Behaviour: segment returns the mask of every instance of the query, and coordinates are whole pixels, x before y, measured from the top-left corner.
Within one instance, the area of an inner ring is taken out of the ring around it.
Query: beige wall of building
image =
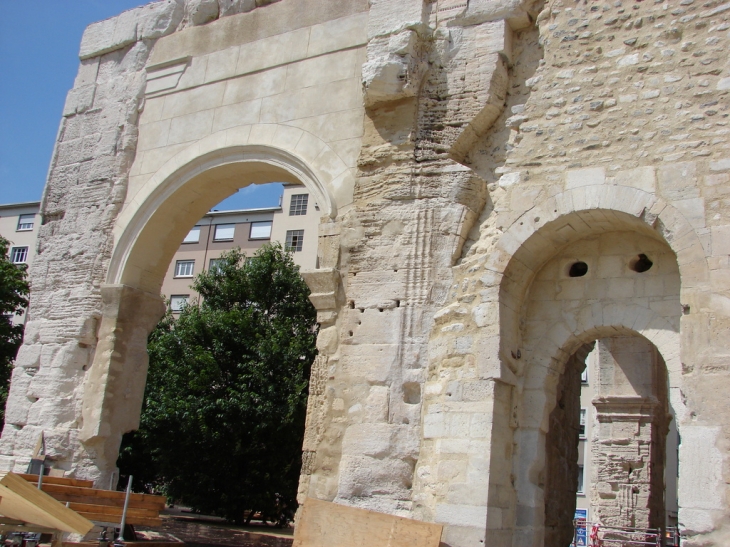
[[[304,185],[285,185],[279,207],[254,209],[211,211],[199,221],[180,245],[168,267],[161,291],[166,300],[170,300],[173,311],[178,310],[182,299],[192,300],[198,295],[191,287],[192,280],[201,272],[210,268],[211,262],[230,249],[238,247],[249,257],[264,244],[276,241],[292,249],[295,263],[302,268],[315,268],[317,260],[317,238],[319,219],[319,206]]]
[[[286,245],[300,241],[301,247],[297,245],[293,255],[295,263],[304,269],[313,269],[317,267],[318,228],[322,214],[320,205],[314,196],[302,185],[285,185],[281,201],[281,209],[274,214],[274,221],[272,231],[272,240],[281,242]]]
[[[171,261],[165,276],[161,292],[165,299],[171,299],[173,310],[179,309],[179,300],[185,297],[191,300],[197,297],[197,294],[190,286],[196,276],[201,272],[209,269],[211,261],[219,258],[222,253],[238,246],[248,257],[265,243],[269,242],[270,238],[251,238],[252,226],[262,228],[270,227],[276,208],[259,209],[222,211],[212,211],[205,215],[188,234]]]
[[[0,236],[4,237],[10,242],[9,255],[11,261],[20,264],[26,264],[29,268],[36,254],[36,241],[41,220],[41,216],[39,212],[40,202],[21,203],[0,205]],[[24,323],[26,318],[26,312],[12,319],[15,324]]]

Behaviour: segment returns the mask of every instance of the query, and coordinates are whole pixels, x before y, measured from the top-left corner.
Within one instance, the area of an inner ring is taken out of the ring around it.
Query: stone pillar
[[[644,528],[662,526],[664,513],[664,441],[666,434],[661,403],[655,398],[629,397],[604,397],[593,400],[597,412],[598,432],[594,437],[591,453],[594,485],[591,495],[592,511],[596,520],[605,525]]]
[[[116,461],[122,434],[138,428],[148,366],[147,343],[148,335],[165,312],[164,302],[160,297],[123,285],[105,285],[100,288],[103,306],[97,346],[93,361],[84,383],[82,405],[82,422],[78,436],[89,461],[86,477],[94,479],[97,485],[107,487],[111,476],[116,471]]]
[[[656,348],[648,341],[639,337],[617,337],[598,340],[599,363],[597,392],[593,401],[596,412],[597,423],[594,427],[592,447],[592,487],[591,497],[592,513],[598,521],[605,525],[645,528],[663,526],[665,518],[664,487],[665,448],[669,422],[666,367]]]
[[[327,383],[329,376],[330,359],[337,350],[339,342],[336,323],[338,315],[336,310],[343,300],[343,294],[340,272],[334,267],[324,267],[317,270],[303,270],[301,273],[311,292],[309,297],[317,312],[317,321],[320,327],[317,343],[318,354],[312,365],[309,382],[309,393],[302,452],[302,466],[297,497],[301,507],[307,497],[330,500],[335,496],[339,471],[339,447],[333,445],[331,436],[325,438],[325,432],[337,426],[331,423],[331,417],[327,413],[329,405]],[[320,228],[319,251],[320,263],[326,266],[333,266],[337,264],[337,252],[339,241],[339,225],[322,224]]]

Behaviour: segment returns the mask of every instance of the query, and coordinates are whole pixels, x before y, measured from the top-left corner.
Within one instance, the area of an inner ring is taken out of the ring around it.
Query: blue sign
[[[576,523],[576,528],[575,541],[574,545],[577,547],[587,547],[588,545],[587,528],[585,523],[587,520],[587,509],[576,509],[574,518],[578,521],[583,521],[584,524],[581,526],[579,522]]]

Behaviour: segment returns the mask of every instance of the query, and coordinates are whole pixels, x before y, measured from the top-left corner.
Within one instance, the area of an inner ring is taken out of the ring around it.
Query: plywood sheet
[[[329,502],[308,498],[304,504],[300,518],[295,530],[293,547],[438,547],[440,542],[442,526],[438,524],[428,523],[357,508],[349,507]]]
[[[0,480],[0,515],[41,526],[63,531],[85,534],[94,526],[91,522],[38,489],[16,474],[6,473]]]

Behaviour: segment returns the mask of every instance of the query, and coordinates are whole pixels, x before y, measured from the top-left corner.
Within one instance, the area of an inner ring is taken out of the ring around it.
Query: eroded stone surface
[[[292,179],[307,184],[322,209],[318,255],[320,270],[306,274],[321,327],[312,379],[299,494],[444,523],[447,546],[536,545],[548,539],[545,505],[553,495],[544,480],[550,458],[546,446],[566,364],[586,343],[640,335],[662,356],[668,388],[655,399],[671,405],[680,434],[679,517],[690,545],[721,544],[727,520],[728,430],[728,257],[730,164],[727,135],[727,46],[730,12],[722,3],[685,1],[592,3],[459,0],[246,1],[163,0],[90,26],[83,37],[79,73],[67,100],[44,199],[39,255],[31,270],[33,297],[26,337],[14,370],[0,463],[7,469],[24,470],[41,430],[55,465],[73,475],[109,482],[120,434],[136,425],[145,336],[158,310],[155,295],[174,249],[198,216],[244,183]],[[639,404],[632,421],[604,428],[606,480],[598,480],[596,505],[607,519],[626,518],[626,506],[648,523],[654,510],[645,494],[628,491],[610,470],[633,461],[640,485],[656,487],[655,456],[648,447],[664,427],[654,406]],[[125,305],[148,299],[144,322],[129,322]],[[619,400],[638,393],[606,392],[604,423]],[[654,262],[648,271],[632,269],[642,253]],[[588,266],[585,276],[569,275],[576,261]],[[629,422],[636,432],[627,445],[620,434]],[[617,375],[607,387],[624,386]]]

